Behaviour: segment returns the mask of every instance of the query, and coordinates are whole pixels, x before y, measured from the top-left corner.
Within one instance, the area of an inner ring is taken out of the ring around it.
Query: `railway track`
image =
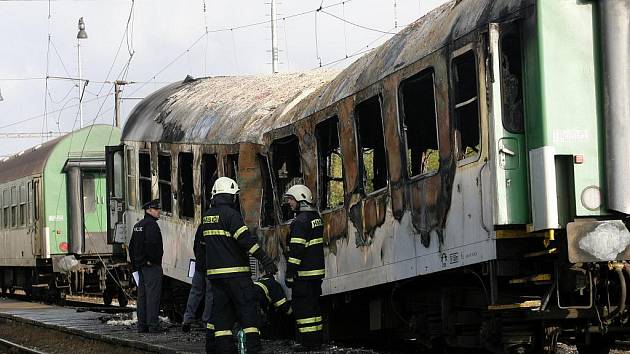
[[[21,354],[44,354],[46,353],[33,349],[29,348],[7,340],[0,338],[0,350],[2,353]]]
[[[135,307],[122,307],[114,305],[106,305],[99,302],[94,298],[81,296],[71,296],[61,300],[55,304],[60,306],[74,308],[78,311],[90,311],[106,313],[127,313],[135,311]],[[22,292],[16,292],[12,294],[6,294],[5,297],[12,299],[29,302],[43,302],[44,301],[34,300],[30,298]]]

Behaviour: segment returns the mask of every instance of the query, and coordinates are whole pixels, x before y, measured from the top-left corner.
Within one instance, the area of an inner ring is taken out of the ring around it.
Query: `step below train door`
[[[124,216],[125,208],[126,204],[125,199],[125,176],[124,145],[119,145],[115,146],[106,146],[106,191],[108,211],[107,214],[107,240],[108,244],[121,243],[126,243],[126,230]]]
[[[489,61],[488,84],[490,88],[490,121],[492,158],[495,180],[494,221],[495,225],[524,225],[530,222],[529,208],[525,129],[525,121],[523,91],[523,53],[520,26],[520,22],[515,21],[504,23],[490,23],[489,28]]]

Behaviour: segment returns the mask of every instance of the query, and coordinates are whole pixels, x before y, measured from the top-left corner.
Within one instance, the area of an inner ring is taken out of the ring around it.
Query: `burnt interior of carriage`
[[[357,140],[357,148],[359,159],[359,173],[363,182],[360,188],[363,194],[366,195],[379,191],[387,187],[387,180],[388,176],[386,159],[385,146],[381,101],[381,96],[377,95],[367,99],[356,106],[354,110]]]
[[[413,178],[438,172],[440,163],[439,152],[436,107],[433,78],[434,74],[432,69],[426,69],[421,72],[403,81],[400,86],[399,93],[399,98],[401,109],[401,128],[406,148],[405,156],[407,161],[407,177]]]
[[[340,124],[337,115],[317,124],[315,129],[315,133],[317,140],[318,166],[318,172],[319,202],[320,210],[328,210],[344,205],[344,197],[343,164],[338,128]]]
[[[275,183],[277,196],[278,200],[283,200],[284,193],[293,185],[303,183],[303,177],[300,153],[299,139],[295,134],[290,136],[273,141],[270,148],[272,164],[272,170]],[[281,203],[281,221],[287,221],[293,218],[293,213],[287,203]]]
[[[185,219],[190,219],[194,218],[195,212],[194,190],[193,173],[193,154],[188,152],[180,152],[178,156],[178,186],[177,190],[179,195],[178,200],[179,217]]]
[[[141,206],[145,204],[151,200],[152,196],[152,179],[151,158],[149,152],[139,152],[138,156],[139,170],[139,174],[140,204]]]
[[[480,143],[481,134],[480,130],[479,105],[477,71],[477,65],[475,59],[474,51],[468,51],[452,60],[452,84],[454,100],[455,130],[455,134],[456,148],[458,160],[463,160],[477,155],[480,151],[481,147]]]
[[[170,154],[160,153],[158,156],[158,189],[162,212],[169,214],[173,211],[172,205],[171,168],[171,158]]]
[[[201,162],[201,193],[202,213],[210,208],[210,204],[212,187],[214,183],[218,177],[218,166],[216,154],[203,154]]]

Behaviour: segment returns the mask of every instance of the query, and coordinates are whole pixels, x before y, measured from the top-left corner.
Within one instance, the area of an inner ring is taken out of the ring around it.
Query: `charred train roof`
[[[131,113],[124,127],[122,140],[131,141],[155,141],[177,143],[196,143],[229,144],[240,142],[258,142],[262,132],[266,131],[273,116],[289,108],[314,91],[334,78],[337,72],[326,70],[314,70],[309,72],[292,74],[281,74],[262,76],[215,77],[187,80],[169,85],[155,92],[138,104]]]
[[[160,89],[139,103],[130,115],[123,131],[122,140],[133,141],[155,141],[177,143],[231,144],[241,142],[262,142],[262,134],[273,129],[289,125],[365,88],[400,69],[447,45],[454,40],[491,22],[499,20],[518,10],[532,5],[535,0],[453,0],[437,8],[408,26],[375,50],[365,55],[338,74],[332,71],[318,70],[295,74],[279,74],[266,76],[216,77],[178,82]]]

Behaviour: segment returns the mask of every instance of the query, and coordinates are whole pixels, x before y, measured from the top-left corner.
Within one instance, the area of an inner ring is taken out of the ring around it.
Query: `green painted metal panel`
[[[528,151],[544,147],[553,147],[556,155],[582,155],[585,162],[573,165],[575,211],[577,215],[599,215],[601,210],[589,210],[583,207],[580,198],[583,190],[590,186],[604,187],[602,161],[603,155],[599,80],[597,28],[596,2],[568,0],[537,1],[537,26],[535,48],[532,41],[526,46],[527,104],[527,135]]]
[[[94,125],[74,132],[67,135],[57,144],[48,159],[43,174],[43,217],[44,227],[50,228],[49,241],[51,254],[59,254],[66,253],[69,240],[69,229],[68,222],[69,214],[67,206],[67,193],[66,176],[62,169],[69,158],[99,158],[104,159],[105,145],[118,145],[120,141],[120,129],[106,125]],[[86,220],[86,227],[91,231],[106,232],[106,221],[99,225],[95,225],[96,218],[89,216]],[[103,221],[106,217],[104,206],[101,209]],[[104,179],[100,184],[104,187]]]

